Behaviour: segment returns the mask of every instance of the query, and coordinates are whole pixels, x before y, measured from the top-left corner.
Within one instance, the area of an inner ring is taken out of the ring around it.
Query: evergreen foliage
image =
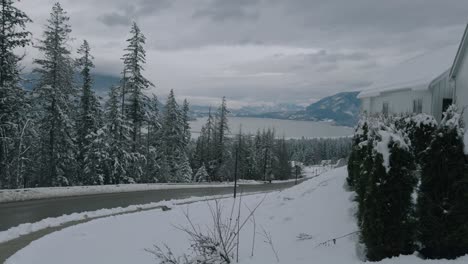
[[[208,181],[208,178],[209,176],[204,165],[202,165],[197,171],[197,172],[194,177],[194,181],[199,182],[204,182]]]
[[[77,184],[102,184],[102,172],[98,169],[100,163],[95,162],[101,160],[100,155],[96,156],[102,149],[102,139],[97,138],[101,135],[97,132],[101,125],[101,110],[100,103],[92,88],[92,83],[91,70],[94,66],[93,61],[93,57],[90,53],[90,47],[87,41],[85,40],[78,51],[81,56],[77,61],[77,65],[79,69],[82,80],[81,95],[80,99],[78,119],[76,123],[77,129],[77,138],[76,143],[78,151],[77,158],[80,170],[80,174],[77,180]]]
[[[145,44],[146,38],[135,22],[132,25],[130,33],[131,37],[127,41],[128,45],[125,50],[126,52],[122,58],[124,65],[124,73],[125,91],[122,93],[129,93],[128,102],[126,105],[127,109],[123,109],[126,111],[127,117],[132,123],[131,138],[132,136],[132,152],[137,152],[137,148],[141,140],[141,127],[142,127],[145,115],[146,103],[149,100],[143,92],[154,85],[142,75],[146,61],[146,53],[143,45]]]
[[[20,78],[20,62],[22,58],[14,53],[15,49],[23,47],[30,44],[30,37],[31,33],[25,29],[27,24],[31,21],[28,16],[13,4],[17,1],[9,0],[2,0],[0,3],[0,114],[0,189],[5,188],[17,188],[25,184],[24,173],[25,175],[24,165],[25,155],[27,151],[26,144],[27,138],[30,134],[31,123],[27,114],[29,105],[25,97],[25,93],[19,84]]]
[[[39,182],[40,185],[47,186],[68,185],[77,182],[76,175],[76,167],[74,133],[73,98],[77,93],[73,80],[73,61],[70,55],[69,44],[71,28],[68,23],[69,18],[58,2],[53,7],[43,34],[43,39],[39,41],[38,48],[43,58],[33,60],[38,67],[34,70],[40,75],[39,85],[35,89],[35,104],[39,117],[37,123],[40,139],[40,147],[37,151],[41,166],[39,172],[42,178]]]
[[[454,258],[468,254],[468,205],[467,201],[468,187],[468,182],[465,157],[463,147],[463,128],[455,106],[450,106],[444,116],[444,117],[436,131],[432,136],[429,147],[422,154],[423,161],[421,183],[418,199],[419,233],[419,239],[422,245],[422,254],[429,258]]]

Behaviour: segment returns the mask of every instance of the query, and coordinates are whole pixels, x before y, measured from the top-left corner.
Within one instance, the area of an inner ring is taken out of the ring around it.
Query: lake
[[[353,135],[353,128],[340,126],[336,126],[326,122],[301,121],[260,118],[237,117],[228,117],[228,123],[231,134],[237,134],[242,126],[242,133],[256,133],[258,129],[262,130],[263,129],[274,128],[276,131],[276,135],[280,137],[284,136],[287,138],[299,138],[303,137],[307,138],[326,137],[340,137]],[[196,120],[190,122],[192,134],[192,138],[197,138],[202,127],[206,122],[206,118],[199,118]]]

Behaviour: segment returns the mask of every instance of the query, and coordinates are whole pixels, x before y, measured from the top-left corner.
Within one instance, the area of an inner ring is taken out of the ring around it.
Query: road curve
[[[23,223],[33,223],[49,217],[57,217],[66,214],[76,213],[88,211],[93,211],[105,208],[126,207],[130,205],[144,204],[166,200],[187,198],[197,196],[210,196],[215,195],[228,194],[233,192],[233,186],[228,187],[202,188],[165,189],[159,190],[141,191],[117,193],[113,193],[66,197],[26,201],[5,203],[0,203],[0,231],[4,231],[10,228]],[[248,192],[269,191],[283,189],[293,186],[295,182],[283,182],[285,183],[240,185],[239,191]]]
[[[173,199],[180,199],[198,196],[207,196],[228,194],[233,193],[233,186],[228,187],[172,189],[103,194],[80,196],[49,199],[15,202],[0,204],[0,232],[23,223],[29,223],[36,222],[48,217],[57,217],[66,214],[97,210],[105,208],[125,207],[130,205],[141,204]],[[29,234],[4,243],[0,243],[0,262],[4,261],[13,254],[33,241],[45,235],[73,225],[88,221],[77,221],[64,224],[58,227],[50,228]],[[243,193],[264,192],[279,190],[291,187],[296,183],[293,182],[282,182],[284,183],[240,185],[238,191]],[[305,180],[300,178],[299,183]]]

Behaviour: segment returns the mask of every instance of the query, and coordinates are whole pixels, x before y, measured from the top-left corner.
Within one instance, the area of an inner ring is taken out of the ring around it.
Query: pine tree
[[[146,53],[143,46],[147,40],[135,22],[133,24],[130,32],[131,36],[127,41],[128,45],[126,49],[125,48],[126,53],[123,57],[124,67],[124,75],[125,89],[124,93],[129,93],[127,114],[132,123],[132,151],[136,153],[141,140],[141,128],[144,120],[145,112],[145,103],[148,99],[144,93],[149,87],[154,85],[142,75],[142,71],[144,71],[144,65],[146,62]]]
[[[223,181],[223,175],[227,172],[222,168],[225,168],[226,153],[225,142],[227,134],[229,131],[227,115],[229,114],[225,97],[223,96],[221,104],[216,114],[216,118],[213,133],[213,154],[216,159],[213,165],[213,175],[215,181]]]
[[[42,145],[40,151],[42,160],[41,177],[42,175],[41,185],[47,186],[56,185],[66,185],[70,184],[74,181],[75,163],[75,145],[73,131],[74,126],[72,117],[73,109],[73,97],[76,93],[73,82],[73,66],[68,43],[71,30],[69,23],[68,25],[69,18],[58,2],[53,7],[53,8],[38,48],[42,54],[42,58],[33,60],[39,67],[34,70],[40,75],[40,80],[39,85],[35,89],[37,109],[40,113],[40,120],[38,120]]]
[[[208,181],[209,176],[207,172],[204,163],[197,171],[197,172],[194,177],[194,181],[199,182],[204,182]]]
[[[92,157],[100,149],[95,149],[96,145],[101,139],[96,138],[99,134],[97,133],[101,122],[100,117],[101,113],[99,101],[92,88],[92,84],[91,69],[94,68],[93,57],[90,53],[90,47],[87,41],[85,39],[78,52],[81,56],[77,61],[77,65],[80,70],[80,74],[82,79],[81,83],[82,87],[79,108],[79,112],[78,119],[76,123],[77,127],[77,146],[78,150],[77,161],[79,162],[80,170],[82,173],[78,180],[82,184],[95,184],[101,182],[98,178],[100,173],[97,172],[96,164]]]
[[[193,173],[188,159],[185,153],[183,153],[177,165],[176,180],[176,182],[180,182],[184,183],[191,182],[192,180]]]
[[[149,100],[147,112],[147,119],[146,150],[145,152],[146,160],[145,177],[144,182],[157,182],[160,178],[165,177],[161,175],[161,166],[160,162],[162,154],[161,151],[162,144],[161,143],[161,130],[162,126],[161,123],[161,119],[159,109],[159,102],[156,96],[154,94],[153,97]]]
[[[422,245],[422,254],[429,258],[455,258],[468,253],[468,206],[467,202],[468,184],[468,178],[463,147],[463,128],[455,106],[450,106],[444,116],[443,120],[432,137],[429,147],[422,153],[422,173],[418,199],[418,213],[419,219],[418,230],[420,235],[419,239]]]
[[[291,175],[292,169],[289,157],[286,141],[284,137],[282,139],[277,141],[277,145],[275,148],[275,166],[273,170],[276,176],[275,179],[280,180],[286,180],[291,178]]]
[[[25,100],[25,94],[23,90],[19,85],[19,63],[22,57],[15,54],[13,50],[30,44],[30,37],[31,33],[25,30],[27,23],[31,22],[28,16],[23,12],[14,6],[14,0],[2,0],[0,3],[0,114],[0,188],[18,188],[23,174],[23,163],[25,128],[28,128],[29,123],[26,119],[26,114],[27,104]]]
[[[189,120],[190,122],[189,111],[189,104],[187,100],[185,99],[184,98],[182,109],[182,121],[181,119],[183,129],[182,134],[183,132],[183,138],[185,146],[188,146],[189,142],[190,144],[191,136],[190,129],[190,125]]]
[[[132,155],[129,151],[130,133],[131,130],[129,122],[125,119],[119,107],[120,103],[119,100],[120,96],[118,87],[113,86],[109,93],[109,98],[105,105],[104,122],[105,148],[106,158],[104,173],[104,184],[116,184],[133,182],[134,181],[127,171],[132,159]]]
[[[168,181],[173,182],[178,180],[177,172],[178,168],[178,163],[183,155],[185,147],[184,144],[186,143],[182,140],[184,136],[183,132],[183,128],[181,124],[181,113],[178,105],[175,99],[175,96],[173,90],[171,90],[166,103],[162,126],[162,144],[163,142],[162,150],[166,160],[169,170],[169,174],[167,177]]]

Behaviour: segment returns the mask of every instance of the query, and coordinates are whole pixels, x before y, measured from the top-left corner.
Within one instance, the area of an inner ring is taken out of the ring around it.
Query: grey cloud
[[[358,61],[367,60],[370,58],[369,54],[362,52],[343,53],[341,52],[329,52],[323,49],[316,53],[307,54],[305,55],[307,59],[311,61],[313,63],[324,63],[322,62],[336,63],[342,61]]]
[[[62,0],[65,8],[71,17],[74,38],[89,40],[96,55],[96,71],[119,72],[121,67],[120,59],[129,28],[122,28],[136,19],[147,38],[147,76],[158,85],[157,92],[166,92],[171,88],[175,88],[180,96],[225,96],[240,99],[247,97],[260,100],[319,98],[338,91],[361,89],[369,84],[368,80],[376,71],[425,51],[459,42],[467,19],[468,1],[463,0],[301,0],[134,0]],[[49,7],[38,7],[34,0],[18,2],[35,21],[34,36],[40,36],[49,13]],[[204,76],[222,76],[217,78]]]
[[[217,0],[213,0],[203,7],[195,11],[193,15],[194,18],[200,18],[207,17],[214,21],[237,20],[254,20],[258,19],[259,15],[259,11],[255,6],[260,2],[257,0],[241,0],[233,1]]]
[[[169,8],[173,5],[171,0],[140,0],[129,3],[124,3],[120,5],[116,4],[120,7],[118,11],[114,11],[101,15],[98,19],[103,23],[108,26],[128,26],[132,21],[142,17],[150,16]]]
[[[99,18],[99,20],[103,21],[101,22],[108,26],[126,26],[130,24],[131,20],[131,19],[129,16],[121,14],[114,12],[106,14]]]

